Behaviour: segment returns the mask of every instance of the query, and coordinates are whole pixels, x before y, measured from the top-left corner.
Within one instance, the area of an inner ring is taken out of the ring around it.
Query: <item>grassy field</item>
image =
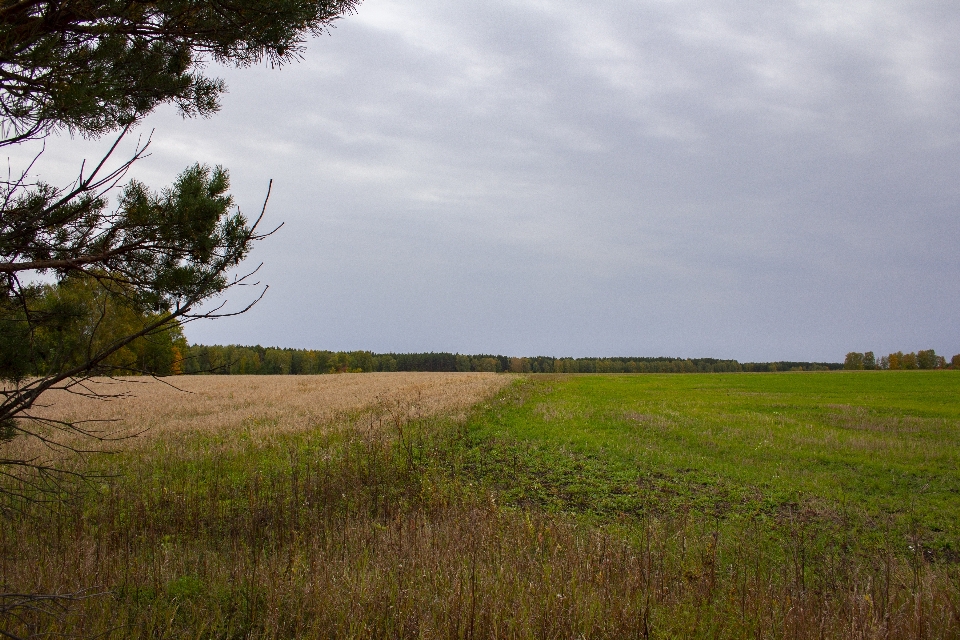
[[[20,637],[74,636],[128,638],[627,638],[960,638],[960,373],[937,371],[769,374],[496,376],[383,374],[272,378],[183,378],[192,395],[156,386],[136,387],[139,398],[111,403],[128,411],[123,429],[156,424],[149,437],[120,443],[121,452],[62,461],[99,477],[76,486],[67,500],[45,505],[8,502],[0,531],[0,592],[71,594],[71,598],[7,610],[0,628]],[[85,416],[91,409],[61,402],[47,410]],[[5,450],[28,451],[30,444],[13,442]],[[6,595],[0,611],[18,601]]]
[[[832,511],[846,507],[870,518],[875,528],[891,519],[901,531],[911,527],[922,531],[926,551],[960,561],[960,374],[935,372],[787,373],[777,375],[591,376],[538,380],[525,388],[522,404],[488,412],[475,429],[476,465],[514,500],[573,513],[592,513],[602,516],[640,512],[648,503],[673,508],[684,504],[721,517],[804,507]]]

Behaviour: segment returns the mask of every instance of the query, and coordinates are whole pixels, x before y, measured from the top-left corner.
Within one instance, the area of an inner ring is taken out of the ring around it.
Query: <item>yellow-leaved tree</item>
[[[111,351],[111,345],[123,343],[128,336],[135,335],[156,322],[159,313],[145,313],[139,305],[133,303],[124,283],[103,278],[102,273],[99,279],[83,276],[71,276],[55,284],[43,285],[38,292],[39,299],[36,307],[39,313],[47,314],[52,322],[41,324],[35,335],[33,374],[42,375],[76,366],[88,360],[93,353],[110,353],[101,363],[101,371],[113,375],[172,375],[182,371],[182,360],[187,344],[179,322],[168,323],[161,330],[150,332]]]

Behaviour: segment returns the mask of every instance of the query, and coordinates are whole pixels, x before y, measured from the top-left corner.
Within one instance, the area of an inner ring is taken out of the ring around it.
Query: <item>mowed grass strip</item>
[[[559,511],[607,517],[687,506],[720,517],[734,513],[775,512],[799,508],[836,514],[840,510],[855,511],[879,524],[891,520],[899,530],[922,531],[928,550],[951,556],[960,548],[960,373],[948,371],[816,373],[536,376],[471,422],[472,451],[466,465],[502,491],[513,502]]]

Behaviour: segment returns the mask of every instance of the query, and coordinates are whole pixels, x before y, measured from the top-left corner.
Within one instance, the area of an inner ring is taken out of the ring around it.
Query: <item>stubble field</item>
[[[88,420],[105,433],[144,434],[103,444],[113,452],[71,457],[16,440],[3,446],[0,457],[42,453],[87,476],[47,503],[7,500],[0,535],[0,629],[19,637],[210,638],[688,638],[960,638],[960,402],[960,374],[945,372],[515,376],[475,374],[374,374],[274,377],[182,377],[167,379],[183,391],[155,382],[106,383],[98,390],[125,397],[109,402],[74,397],[52,399],[44,416]],[[30,602],[17,594],[58,593],[63,599]]]
[[[168,445],[203,434],[229,443],[242,434],[259,439],[288,436],[301,432],[343,428],[372,415],[390,415],[407,421],[439,415],[461,420],[474,404],[500,390],[511,379],[491,373],[450,374],[425,372],[295,376],[183,376],[158,379],[149,378],[93,379],[69,391],[58,390],[48,393],[30,415],[54,421],[70,421],[103,440],[79,436],[74,432],[49,427],[43,433],[62,445],[109,451],[125,451],[155,444],[156,438],[167,439]],[[66,453],[41,446],[36,440],[21,439],[7,445],[6,457],[32,458]]]

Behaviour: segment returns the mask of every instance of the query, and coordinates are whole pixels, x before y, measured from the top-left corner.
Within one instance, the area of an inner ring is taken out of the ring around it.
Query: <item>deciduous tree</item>
[[[850,352],[846,354],[844,365],[844,369],[851,370],[860,370],[864,369],[864,354],[857,352]]]
[[[900,369],[908,370],[919,369],[918,363],[917,354],[913,352],[909,353],[900,355]]]
[[[899,351],[898,352],[889,354],[888,358],[889,366],[889,370],[897,370],[901,369],[901,365],[904,354]]]
[[[917,352],[917,360],[918,368],[923,369],[934,369],[939,368],[940,358],[936,355],[935,350],[930,349],[928,350],[922,350]]]

